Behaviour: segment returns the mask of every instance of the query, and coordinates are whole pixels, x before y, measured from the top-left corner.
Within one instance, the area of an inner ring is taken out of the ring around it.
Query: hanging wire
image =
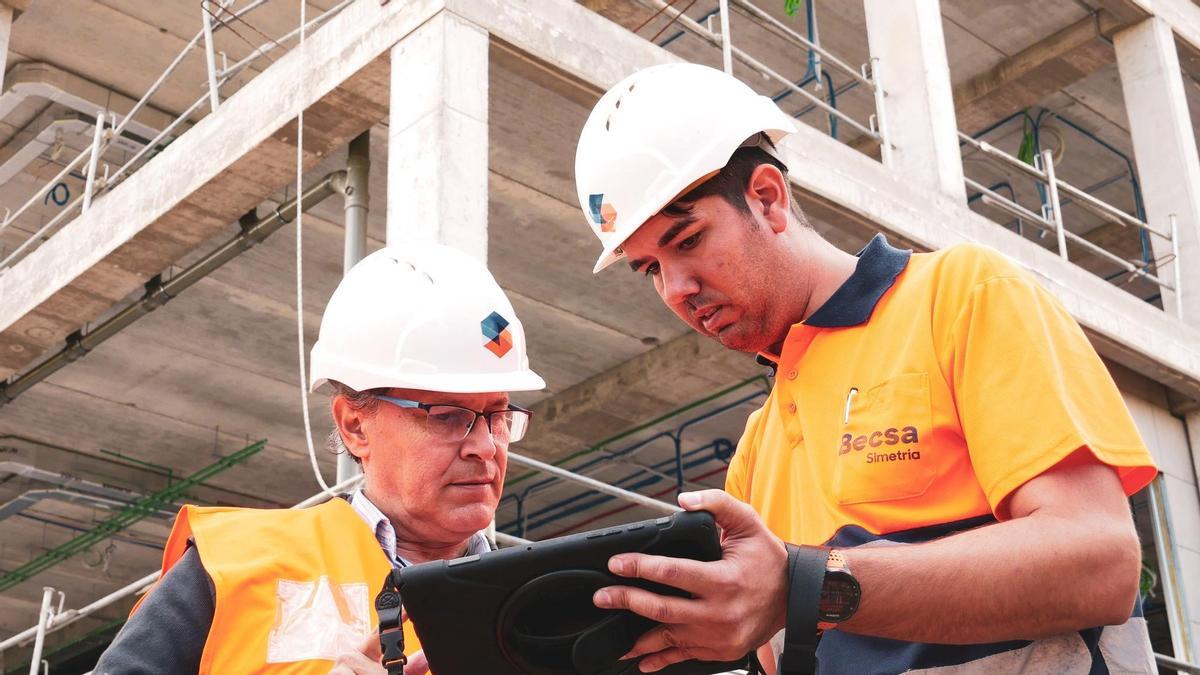
[[[231,32],[252,48],[256,54],[266,57],[272,63],[276,62],[267,52],[262,51],[262,46],[254,43],[239,32],[228,22],[209,9],[209,0],[201,0],[200,5],[202,10],[223,27]],[[220,11],[226,13],[235,20],[243,24],[273,44],[277,48],[283,48],[278,42],[223,5],[216,5]]]
[[[303,274],[303,206],[301,198],[303,194],[303,159],[304,97],[297,97],[299,104],[297,119],[296,190],[297,197],[295,218],[296,234],[296,307],[299,374],[301,403],[304,426],[304,435],[313,472],[317,482],[323,492],[333,497],[338,496],[326,482],[320,470],[313,441],[308,401],[308,376],[306,370],[306,353],[304,333]],[[300,27],[298,48],[302,62],[305,40],[305,25],[306,21],[305,0],[300,0]],[[297,86],[303,88],[305,79],[301,78]]]

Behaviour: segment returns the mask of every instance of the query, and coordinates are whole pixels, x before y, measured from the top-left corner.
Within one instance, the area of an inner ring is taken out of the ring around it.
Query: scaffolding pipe
[[[220,105],[215,55],[215,50],[213,37],[212,18],[209,0],[201,0],[201,9],[208,83],[208,93],[211,109],[214,113]]]
[[[830,52],[819,45],[819,37],[817,37],[818,42],[811,41],[793,30],[783,23],[748,0],[735,0],[736,4],[755,16],[776,28],[796,42],[832,63],[845,73],[863,85],[874,88],[875,84],[854,68],[850,66]],[[812,0],[806,0],[811,4]]]
[[[618,488],[603,482],[545,463],[509,451],[508,456],[510,461],[552,476],[582,485],[598,492],[620,498],[665,514],[671,514],[681,511],[680,507],[641,494]]]
[[[243,217],[242,232],[197,262],[165,281],[160,274],[147,282],[143,297],[86,333],[77,331],[67,338],[65,347],[27,372],[0,386],[0,407],[13,400],[23,392],[71,362],[80,358],[100,344],[134,322],[167,302],[184,290],[264,239],[283,225],[293,220],[298,203],[305,211],[337,191],[345,190],[346,171],[336,171],[305,191],[298,201],[294,198],[276,208],[271,215],[255,220]]]
[[[1174,282],[1174,299],[1177,318],[1184,319],[1184,312],[1182,298],[1182,274],[1179,241],[1179,234],[1176,214],[1173,213],[1168,215],[1173,257],[1172,261]]]
[[[964,182],[969,187],[980,192],[984,203],[1005,211],[1011,215],[1027,220],[1047,232],[1056,232],[1055,224],[969,178],[965,178]],[[1132,274],[1134,278],[1141,277],[1162,288],[1175,291],[1174,286],[1147,272],[1144,267],[1133,264],[1087,239],[1068,231],[1064,231],[1066,239],[1119,266],[1127,273]]]
[[[723,70],[728,75],[733,76],[731,44],[729,6],[728,0],[719,0],[719,6],[721,33],[721,41]]]
[[[833,115],[849,124],[870,138],[882,140],[879,134],[838,110],[832,107],[820,98],[797,86],[791,81],[742,50],[730,44],[731,52],[753,69],[780,82],[786,87],[808,99],[811,103],[829,114]],[[716,46],[721,47],[721,39],[679,10],[675,9],[662,0],[652,0],[654,6],[674,12],[674,19],[691,31]]]
[[[1160,474],[1148,486],[1148,500],[1151,506],[1151,521],[1153,537],[1160,571],[1159,577],[1164,598],[1173,653],[1190,659],[1190,642],[1186,629],[1187,619],[1176,577],[1176,573],[1178,561],[1175,555],[1173,534],[1166,499],[1163,493],[1164,480]]]
[[[881,145],[881,161],[885,168],[891,168],[893,164],[893,158],[892,147],[888,138],[886,108],[886,92],[881,83],[880,68],[880,61],[878,57],[872,57],[870,61],[871,65],[871,75],[876,109],[877,135]]]
[[[534,543],[530,540],[518,537],[498,531],[495,534],[495,540],[497,544],[512,547]]]
[[[40,665],[47,625],[51,617],[51,601],[55,592],[54,588],[47,586],[43,588],[43,597],[39,613],[39,620],[35,630],[35,641],[30,666],[30,675],[37,675]]]
[[[1042,168],[1048,178],[1046,182],[1049,192],[1049,205],[1052,209],[1053,219],[1059,254],[1064,260],[1068,259],[1068,253],[1066,243],[1065,230],[1062,213],[1062,206],[1058,191],[1058,182],[1055,176],[1051,149],[1046,149],[1041,153]]]
[[[368,129],[350,142],[348,156],[346,178],[346,184],[343,191],[345,219],[344,275],[366,255],[369,199],[370,133]],[[347,451],[337,455],[336,479],[339,483],[359,474],[361,470],[351,454]]]
[[[101,146],[104,140],[105,111],[99,110],[96,116],[94,135],[86,173],[86,178],[82,210],[86,212],[90,207],[92,200],[99,157],[102,151]]]

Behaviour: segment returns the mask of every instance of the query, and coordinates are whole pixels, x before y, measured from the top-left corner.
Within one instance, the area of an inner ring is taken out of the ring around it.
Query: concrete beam
[[[1190,0],[1095,0],[1097,4],[1112,13],[1122,27],[1129,27],[1149,17],[1159,17],[1169,24],[1178,42],[1179,50],[1179,58],[1185,71],[1194,79],[1200,82],[1200,7]]]
[[[101,314],[167,267],[292,180],[295,175],[295,119],[299,109],[306,109],[306,167],[312,166],[387,115],[388,49],[443,8],[440,0],[421,0],[403,3],[354,3],[306,40],[305,48],[290,51],[125,182],[96,200],[89,211],[66,225],[60,232],[0,277],[0,377],[26,366],[74,330]]]
[[[1103,36],[1114,27],[1114,19],[1106,12],[1097,12],[1012,55],[989,70],[973,77],[954,89],[954,102],[959,129],[968,134],[976,133],[997,121],[1026,108],[1101,69],[1115,60],[1113,49]]]
[[[922,190],[863,155],[806,126],[782,144],[797,187],[843,216],[889,233],[922,249],[936,249],[966,241],[982,243],[1004,252],[1037,275],[1079,321],[1101,353],[1193,398],[1200,398],[1200,332],[1000,226],[933,190]],[[510,44],[517,45],[542,62],[605,89],[637,69],[677,60],[664,50],[576,4],[565,2],[541,2],[536,12],[513,0],[447,0],[447,6]]]
[[[868,39],[873,66],[879,69],[879,77],[886,92],[880,114],[886,143],[892,146],[890,169],[906,176],[909,180],[965,204],[966,200],[962,163],[939,3],[926,0],[865,0],[865,10]]]
[[[392,48],[391,103],[389,123],[387,241],[393,242],[414,236],[447,244],[487,261],[488,175],[488,104],[489,42],[487,32],[449,13],[440,13]]]
[[[1179,258],[1158,272],[1170,281],[1180,264],[1182,308],[1175,293],[1163,289],[1164,306],[1171,312],[1178,310],[1183,320],[1200,329],[1200,237],[1200,164],[1180,66],[1170,25],[1163,18],[1153,17],[1118,33],[1114,38],[1126,109],[1149,223],[1160,232],[1170,232],[1171,215],[1177,219]],[[1152,236],[1155,257],[1161,259],[1173,253],[1172,243]]]
[[[532,406],[535,421],[527,438],[521,442],[521,453],[540,459],[554,460],[586,447],[602,439],[669,412],[684,402],[699,399],[725,386],[751,377],[765,371],[750,355],[731,351],[711,339],[690,331],[684,335],[598,374]]]

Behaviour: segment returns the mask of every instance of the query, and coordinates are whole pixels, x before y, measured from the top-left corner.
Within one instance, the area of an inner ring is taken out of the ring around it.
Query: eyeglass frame
[[[533,411],[515,405],[510,403],[505,409],[489,412],[479,411],[463,406],[447,403],[427,403],[409,399],[405,399],[379,394],[374,394],[373,398],[394,404],[404,409],[419,409],[425,411],[427,416],[431,414],[431,407],[449,407],[456,408],[475,414],[470,422],[464,435],[455,441],[465,440],[473,430],[479,418],[485,418],[489,435],[493,440],[497,440],[492,428],[492,415],[508,412],[521,412],[527,416],[526,427],[526,433],[533,416]],[[518,442],[526,436],[524,432],[520,439],[514,440],[508,440],[507,443]]]

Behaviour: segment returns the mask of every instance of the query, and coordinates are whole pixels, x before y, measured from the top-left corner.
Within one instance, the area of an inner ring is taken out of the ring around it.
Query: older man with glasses
[[[354,456],[365,476],[360,490],[309,509],[263,510],[185,506],[179,515],[165,550],[162,580],[145,598],[95,669],[95,673],[330,673],[380,673],[373,598],[392,567],[475,554],[491,547],[482,533],[493,520],[505,477],[508,445],[521,439],[529,427],[531,412],[510,403],[508,392],[543,389],[544,381],[528,367],[524,331],[503,291],[482,264],[455,250],[431,243],[377,250],[352,269],[330,299],[312,355],[312,389],[326,385],[333,390],[331,448]],[[406,624],[407,674],[427,672],[415,634]]]

